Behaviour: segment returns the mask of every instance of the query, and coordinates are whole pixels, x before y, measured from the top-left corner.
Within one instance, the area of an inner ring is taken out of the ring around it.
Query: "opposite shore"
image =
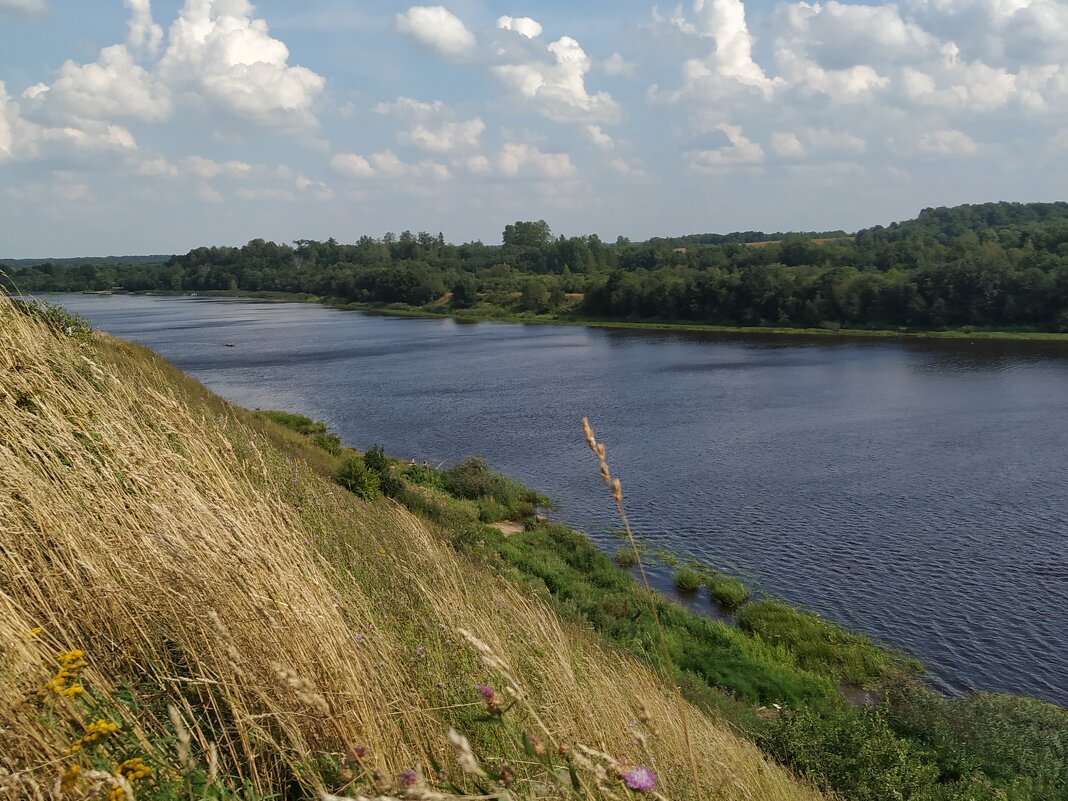
[[[635,330],[766,336],[866,339],[873,338],[1032,341],[1068,343],[1068,333],[1033,331],[982,330],[969,327],[943,330],[869,329],[834,327],[731,326],[650,320],[623,320],[592,317],[568,313],[560,314],[511,313],[504,310],[454,309],[445,304],[434,304],[424,307],[396,304],[349,302],[334,298],[298,293],[259,291],[208,290],[196,292],[153,290],[123,293],[133,295],[186,297],[243,298],[279,302],[316,303],[330,308],[409,318],[450,319],[465,323],[495,322],[534,325],[556,325]],[[114,294],[109,292],[64,293],[35,293],[44,296],[55,294]]]

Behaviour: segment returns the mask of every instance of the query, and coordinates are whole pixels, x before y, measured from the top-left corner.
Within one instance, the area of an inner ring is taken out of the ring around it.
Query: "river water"
[[[588,414],[623,488],[634,527],[653,544],[727,568],[756,587],[918,655],[930,668],[932,682],[953,693],[974,689],[1024,693],[1068,705],[1068,343],[833,339],[692,334],[393,318],[302,305],[194,298],[66,296],[58,299],[111,333],[146,344],[226,398],[245,406],[296,411],[327,422],[350,444],[361,448],[380,442],[390,454],[437,463],[474,455],[555,499],[560,508],[553,514],[614,551],[615,508],[581,436],[580,419]],[[670,577],[660,569],[654,581],[669,591]]]

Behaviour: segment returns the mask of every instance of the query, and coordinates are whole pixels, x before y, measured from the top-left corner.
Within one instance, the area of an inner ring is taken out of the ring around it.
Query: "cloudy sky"
[[[0,0],[0,256],[22,257],[181,252],[202,244],[242,244],[250,239],[354,238],[403,230],[443,232],[450,241],[497,241],[507,221],[544,218],[560,234],[597,233],[606,239],[715,231],[855,228],[911,217],[922,207],[992,200],[1064,200],[1068,160],[1068,0],[908,0],[862,3],[755,0],[690,0],[680,5],[653,5],[645,0],[444,0],[440,6],[371,0]]]

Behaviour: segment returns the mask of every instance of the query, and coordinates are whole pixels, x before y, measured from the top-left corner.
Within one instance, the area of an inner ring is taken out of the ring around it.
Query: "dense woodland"
[[[388,233],[380,238],[364,236],[353,244],[299,240],[291,245],[255,240],[242,247],[203,247],[158,263],[47,263],[31,266],[8,263],[6,284],[23,292],[107,290],[197,292],[212,291],[302,293],[344,302],[419,307],[486,315],[550,314],[573,319],[651,320],[753,326],[939,329],[968,327],[1068,332],[1068,202],[1041,204],[995,203],[923,210],[915,220],[862,230],[853,235],[840,232],[706,234],[632,242],[622,236],[610,244],[595,236],[554,237],[546,222],[517,222],[504,228],[502,245],[448,244],[443,234]]]

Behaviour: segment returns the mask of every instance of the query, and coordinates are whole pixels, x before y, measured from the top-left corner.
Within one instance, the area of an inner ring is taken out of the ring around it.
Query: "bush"
[[[682,592],[694,592],[698,590],[702,582],[702,578],[700,573],[691,567],[684,567],[675,572],[674,577],[674,584],[677,589]]]
[[[747,601],[750,597],[750,592],[743,582],[733,577],[720,573],[713,573],[705,580],[712,599],[728,607],[736,607]]]
[[[381,476],[388,472],[390,467],[389,460],[384,451],[383,446],[376,444],[367,450],[363,456],[366,466],[377,473]]]
[[[317,421],[300,414],[274,410],[256,410],[264,417],[299,434],[311,437],[321,434],[328,434],[328,429],[325,423]]]
[[[821,709],[810,706],[799,710],[785,710],[765,740],[765,748],[780,762],[825,790],[833,789],[852,801],[885,801],[889,799],[923,798],[926,791],[933,789],[938,778],[938,771],[927,755],[914,744],[895,736],[880,709],[857,709],[841,703]]]
[[[547,499],[498,472],[491,469],[484,460],[474,457],[470,457],[441,472],[441,483],[444,489],[456,498],[478,501],[485,499],[491,499],[504,508],[504,512],[500,518],[522,519],[534,513],[536,505],[547,503]]]
[[[28,316],[37,318],[56,334],[84,339],[91,335],[93,330],[91,322],[79,314],[60,305],[37,300],[28,301],[24,300],[17,300],[13,302],[15,309]]]
[[[378,473],[368,468],[361,456],[353,456],[344,462],[335,474],[334,478],[337,483],[357,496],[366,500],[373,500],[380,492],[380,481]]]
[[[319,433],[311,437],[313,443],[318,447],[332,455],[337,456],[341,454],[342,448],[340,439],[336,434],[330,433]]]
[[[379,474],[379,483],[382,494],[391,498],[396,498],[403,492],[404,486],[404,482],[391,471],[387,470],[386,472]]]
[[[486,523],[494,523],[502,520],[506,520],[509,516],[509,511],[492,497],[483,497],[476,501],[479,508],[479,521]]]

